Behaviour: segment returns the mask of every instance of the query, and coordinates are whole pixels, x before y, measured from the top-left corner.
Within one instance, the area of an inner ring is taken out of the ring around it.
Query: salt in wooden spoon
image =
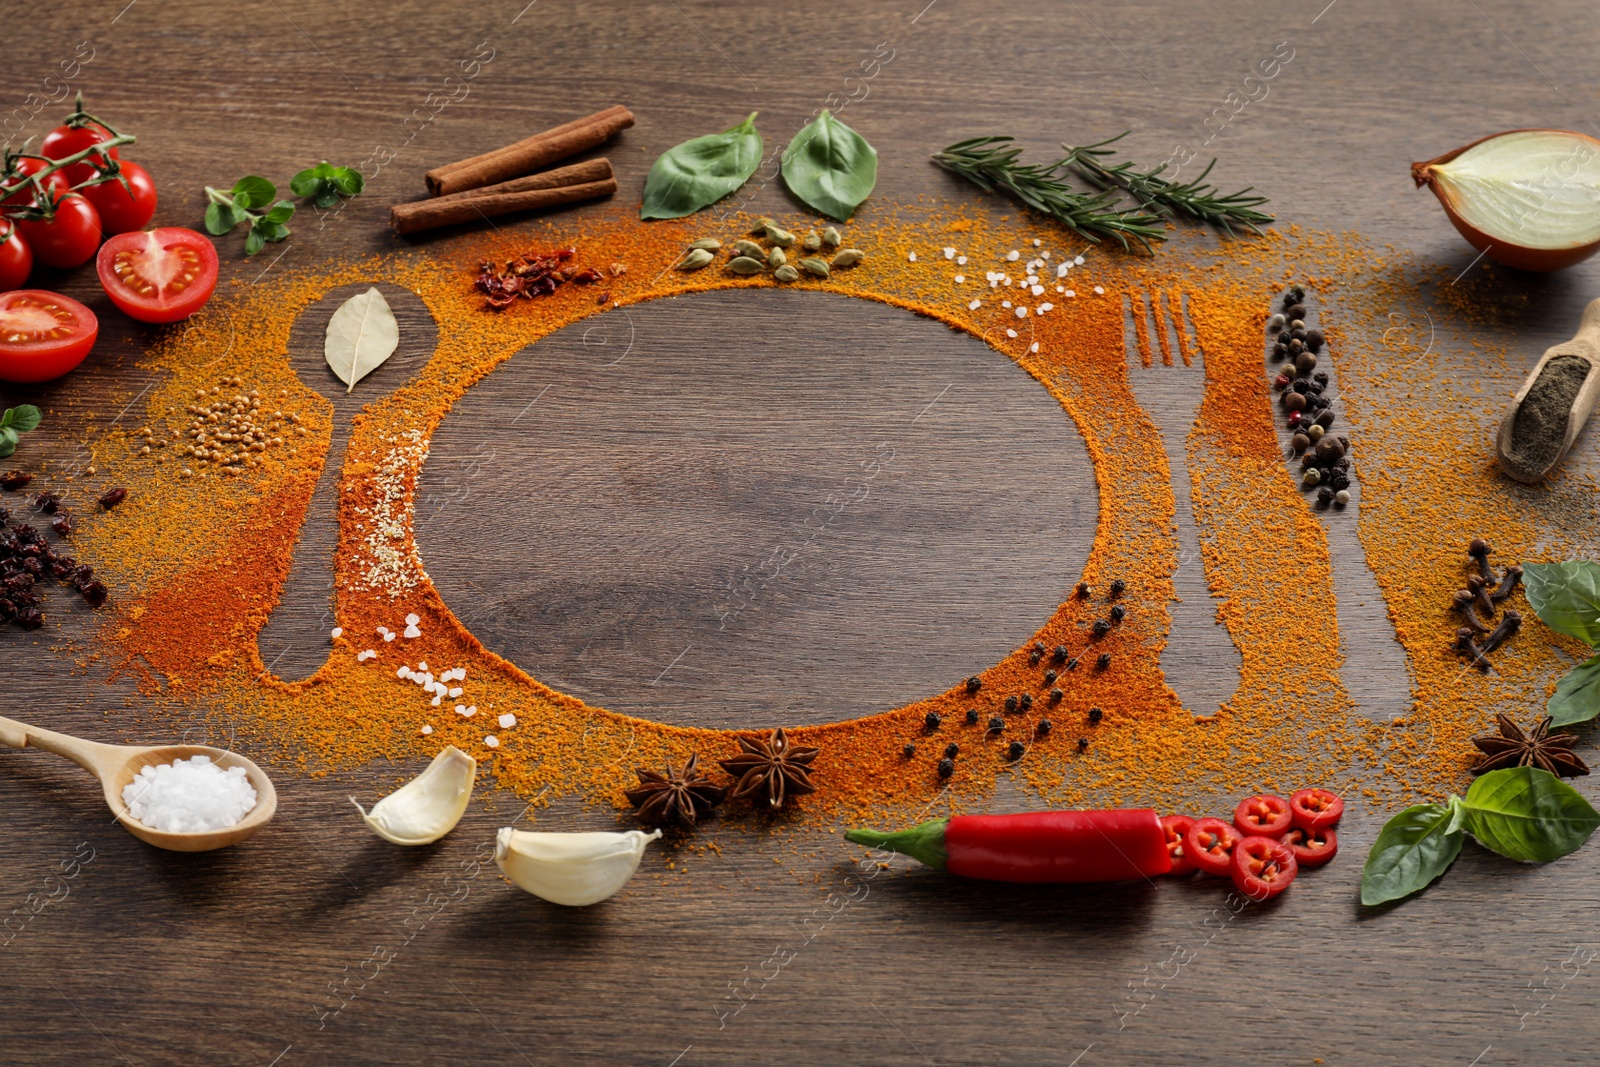
[[[1516,480],[1530,484],[1541,480],[1561,461],[1590,417],[1600,397],[1600,298],[1586,306],[1577,334],[1571,339],[1548,349],[1530,372],[1500,423],[1496,444],[1498,461],[1503,473]],[[1562,356],[1578,357],[1589,362],[1588,373],[1579,386],[1566,414],[1565,432],[1554,454],[1546,461],[1532,465],[1527,456],[1521,455],[1513,448],[1519,415],[1530,392],[1551,361]]]
[[[35,727],[0,716],[0,743],[17,749],[32,747],[64,756],[95,774],[101,781],[108,806],[129,832],[155,847],[182,852],[208,851],[231,845],[250,837],[273,817],[277,802],[274,787],[265,773],[250,760],[230,751],[195,745],[173,745],[149,747],[103,744]],[[258,797],[255,806],[238,824],[221,830],[183,833],[161,831],[141,823],[130,814],[123,798],[123,790],[145,766],[167,764],[198,755],[207,756],[223,770],[242,766]]]

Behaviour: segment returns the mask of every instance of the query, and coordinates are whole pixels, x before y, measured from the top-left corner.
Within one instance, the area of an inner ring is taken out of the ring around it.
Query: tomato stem
[[[25,208],[4,212],[5,217],[47,221],[53,218],[59,197],[51,198],[43,187],[42,180],[53,174],[98,155],[102,164],[110,164],[109,150],[118,146],[136,142],[136,135],[117,133],[104,123],[99,124],[114,135],[108,140],[91,146],[58,160],[51,160],[45,168],[24,177],[19,184],[0,187],[0,199],[5,199],[18,192],[26,185],[32,187],[35,204]],[[12,170],[15,160],[23,158],[48,159],[42,156],[19,154],[8,157],[8,172],[0,180],[16,176]],[[70,192],[109,180],[112,175],[102,174],[95,178],[73,187]]]

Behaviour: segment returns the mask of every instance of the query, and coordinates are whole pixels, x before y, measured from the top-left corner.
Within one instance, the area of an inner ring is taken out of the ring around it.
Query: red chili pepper
[[[1172,862],[1160,818],[1154,809],[1121,809],[1115,810],[1043,812],[985,816],[962,816],[927,822],[903,831],[889,833],[860,829],[848,831],[845,839],[906,854],[922,862],[965,877],[1021,883],[1075,883],[1123,880],[1170,873]]]

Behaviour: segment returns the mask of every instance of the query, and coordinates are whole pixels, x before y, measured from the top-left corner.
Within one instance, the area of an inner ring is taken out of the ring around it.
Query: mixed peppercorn
[[[1336,420],[1331,398],[1324,395],[1330,380],[1328,373],[1316,370],[1325,342],[1323,332],[1306,326],[1305,290],[1295,285],[1282,296],[1282,310],[1270,316],[1267,327],[1271,338],[1270,361],[1279,367],[1274,382],[1286,420],[1292,454],[1300,458],[1301,488],[1315,490],[1318,507],[1343,506],[1350,501],[1350,438],[1332,433]]]
[[[73,557],[55,550],[74,530],[73,518],[64,507],[63,493],[47,490],[36,493],[31,500],[10,507],[0,503],[0,623],[12,622],[24,629],[39,629],[45,620],[40,608],[49,581],[75,588],[91,608],[103,606],[109,594],[106,585],[95,577],[92,566],[79,564]],[[22,521],[13,522],[13,509],[31,506],[36,513],[49,518],[49,525],[59,540],[54,544],[33,524]],[[14,469],[0,476],[0,489],[19,494],[33,480],[30,473]],[[127,496],[127,489],[112,489],[98,500],[103,509],[113,507]]]

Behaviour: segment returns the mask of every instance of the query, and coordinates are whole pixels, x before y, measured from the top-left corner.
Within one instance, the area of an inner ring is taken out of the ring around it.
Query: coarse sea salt
[[[122,798],[133,818],[145,825],[164,832],[185,833],[216,831],[237,825],[257,804],[257,794],[242,767],[223,769],[205,755],[196,755],[187,760],[180,759],[171,764],[147,766],[123,789]]]
[[[338,639],[343,636],[343,631],[341,627],[336,627],[332,629],[330,636],[333,639]]]
[[[421,631],[416,625],[410,625],[405,629],[403,636],[408,639],[414,639],[421,636]]]
[[[503,729],[508,729],[516,725],[516,720],[515,715],[511,713],[503,713],[498,718],[499,726]]]
[[[489,735],[484,737],[484,744],[490,748],[497,748],[499,745],[499,739],[493,735]]]

